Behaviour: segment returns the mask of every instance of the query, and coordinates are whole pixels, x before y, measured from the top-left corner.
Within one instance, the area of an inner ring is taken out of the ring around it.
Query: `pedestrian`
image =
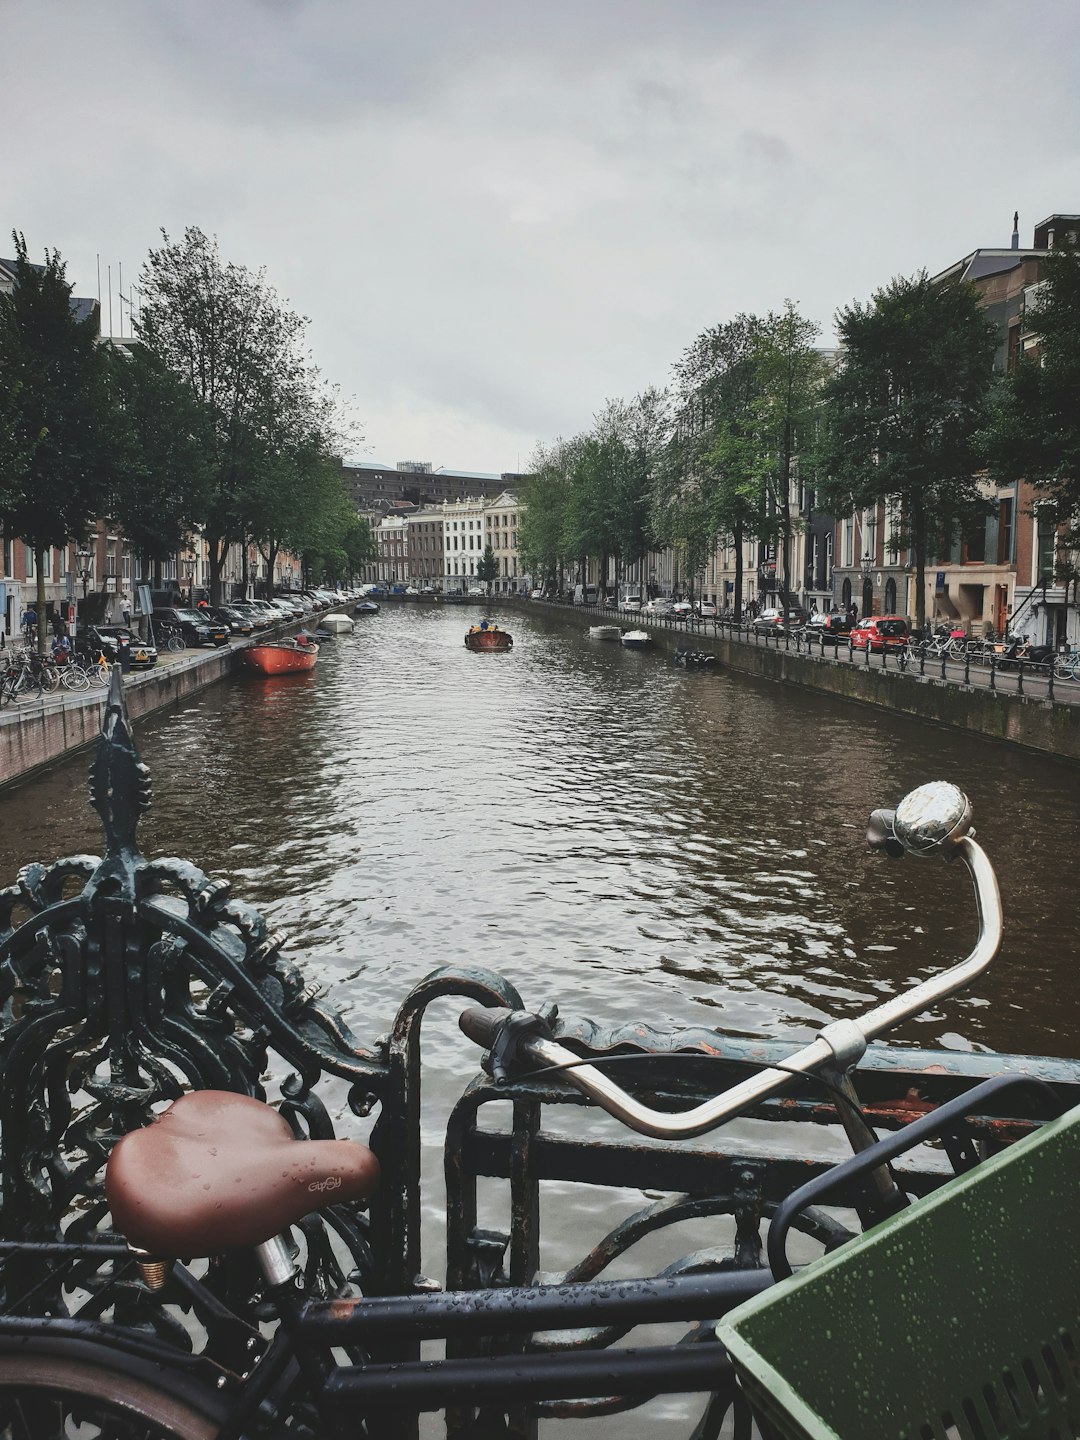
[[[121,612],[124,625],[130,628],[131,620],[131,610],[129,597],[125,594],[121,594]]]
[[[21,625],[25,638],[28,643],[32,642],[36,637],[37,619],[38,619],[36,610],[32,605],[28,605],[22,615],[21,620]]]

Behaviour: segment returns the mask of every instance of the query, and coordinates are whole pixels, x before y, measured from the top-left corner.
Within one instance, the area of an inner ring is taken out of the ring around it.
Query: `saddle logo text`
[[[326,1192],[333,1191],[341,1187],[342,1181],[340,1177],[335,1177],[331,1176],[321,1180],[310,1182],[308,1186],[309,1192]]]

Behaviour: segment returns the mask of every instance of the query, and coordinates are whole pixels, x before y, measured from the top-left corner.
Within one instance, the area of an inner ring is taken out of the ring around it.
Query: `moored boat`
[[[622,645],[627,648],[643,649],[651,645],[651,637],[647,631],[625,631],[621,638]]]
[[[353,621],[345,614],[338,612],[333,612],[322,616],[319,621],[320,627],[332,633],[350,633],[354,627]]]
[[[241,652],[244,663],[250,668],[262,674],[271,675],[306,672],[314,669],[318,656],[318,645],[313,643],[302,644],[289,640],[274,643],[252,646]]]
[[[621,629],[616,625],[598,625],[589,627],[589,638],[617,642],[621,639]]]
[[[360,616],[373,615],[379,613],[380,606],[375,602],[370,600],[365,600],[354,606],[353,613],[354,616]]]
[[[509,651],[513,645],[513,640],[510,634],[485,621],[478,626],[470,627],[465,636],[465,646],[472,651],[481,652]]]

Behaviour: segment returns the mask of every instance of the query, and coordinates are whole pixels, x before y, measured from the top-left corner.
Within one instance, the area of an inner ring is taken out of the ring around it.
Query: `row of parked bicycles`
[[[96,685],[107,688],[110,676],[109,663],[104,653],[81,652],[74,655],[41,655],[34,648],[11,648],[0,662],[0,708],[22,697],[49,694],[62,688],[73,691],[85,691]]]

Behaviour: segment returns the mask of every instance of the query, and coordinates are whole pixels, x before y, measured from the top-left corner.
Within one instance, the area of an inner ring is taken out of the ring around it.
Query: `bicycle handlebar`
[[[689,1111],[672,1114],[643,1105],[594,1066],[580,1063],[580,1056],[549,1037],[544,1021],[520,1011],[469,1009],[462,1014],[458,1025],[467,1036],[492,1051],[509,1023],[518,1022],[517,1048],[540,1066],[574,1066],[566,1072],[568,1080],[622,1122],[641,1133],[662,1139],[687,1138],[706,1132],[786,1088],[798,1074],[808,1074],[827,1064],[845,1072],[859,1062],[869,1041],[970,983],[989,966],[1001,945],[1002,917],[997,881],[989,859],[973,838],[971,802],[955,786],[934,782],[908,794],[894,812],[876,812],[871,818],[870,841],[893,854],[942,854],[946,859],[961,858],[974,884],[979,931],[974,949],[958,964],[875,1007],[858,1019],[834,1021],[784,1063],[785,1069],[766,1068]]]

